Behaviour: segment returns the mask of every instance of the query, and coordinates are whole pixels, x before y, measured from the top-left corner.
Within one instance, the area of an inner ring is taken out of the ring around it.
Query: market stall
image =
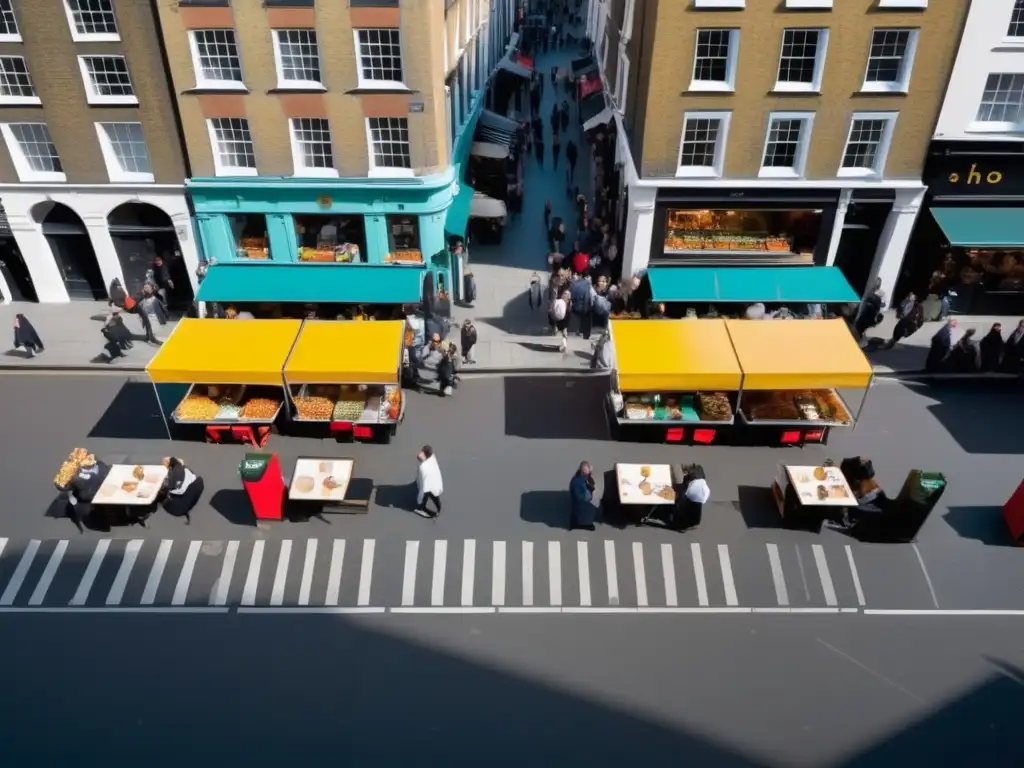
[[[673,443],[710,444],[723,439],[733,426],[743,377],[724,320],[612,320],[609,325],[614,358],[611,388],[607,401],[612,434],[621,439],[652,439]]]
[[[185,435],[204,435],[208,442],[246,442],[258,447],[265,446],[285,399],[282,371],[302,324],[300,320],[249,320],[183,319],[147,366],[147,372],[156,389],[158,399],[170,436],[173,426]]]
[[[404,416],[405,401],[400,384],[403,350],[406,340],[406,323],[402,321],[355,322],[306,320],[283,366],[286,391],[291,405],[290,414],[293,425],[307,425],[313,431],[328,433],[337,438],[350,438],[388,443]]]
[[[743,386],[738,410],[745,442],[758,445],[802,445],[808,443],[826,444],[831,429],[852,427],[860,417],[873,376],[872,366],[852,336],[845,322],[838,320],[774,320],[770,321],[726,320],[725,324],[743,374]],[[860,395],[856,412],[847,405],[846,397]]]

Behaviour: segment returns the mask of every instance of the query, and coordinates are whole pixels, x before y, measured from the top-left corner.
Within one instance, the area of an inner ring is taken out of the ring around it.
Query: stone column
[[[840,194],[830,240],[825,264],[828,266],[833,266],[835,262],[843,231],[846,215],[852,196],[852,190],[848,189],[843,189]]]
[[[878,244],[868,281],[867,290],[871,290],[877,280],[881,280],[881,289],[884,293],[887,307],[892,305],[896,299],[893,294],[900,272],[907,247],[913,232],[916,221],[926,193],[926,188],[922,186],[914,189],[897,189],[894,204],[888,217]]]
[[[70,301],[62,275],[39,223],[34,220],[30,212],[32,205],[45,199],[42,194],[4,194],[4,201],[10,227],[26,265],[36,293],[39,303],[66,303]]]
[[[624,284],[628,285],[629,279],[639,271],[647,268],[652,242],[656,189],[631,185],[629,189],[629,203],[623,253],[619,255],[622,260],[622,276]]]

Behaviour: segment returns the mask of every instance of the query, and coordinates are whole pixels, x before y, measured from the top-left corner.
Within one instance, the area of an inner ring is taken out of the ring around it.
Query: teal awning
[[[786,303],[835,303],[858,302],[860,298],[849,285],[839,268],[806,266],[782,267],[734,267],[722,268],[655,266],[648,269],[653,300],[658,302],[725,303],[781,302]]]
[[[932,208],[931,213],[945,234],[950,244],[954,246],[991,247],[1024,246],[1024,209],[1018,208]]]
[[[197,298],[201,301],[224,303],[248,303],[271,302],[305,303],[378,304],[412,304],[421,301],[424,268],[402,265],[308,264],[261,264],[220,264],[212,266],[200,286]]]
[[[452,200],[446,214],[444,231],[450,234],[465,237],[470,215],[470,208],[475,192],[474,188],[459,180],[459,192]]]

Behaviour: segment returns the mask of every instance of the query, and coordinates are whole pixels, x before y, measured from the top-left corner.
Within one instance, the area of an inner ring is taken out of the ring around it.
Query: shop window
[[[702,254],[709,251],[751,254],[798,255],[810,262],[819,237],[823,212],[819,210],[702,210],[668,209],[666,213],[666,228],[664,251],[666,255]]]
[[[270,259],[269,242],[267,231],[266,216],[262,214],[229,214],[228,218],[236,247],[236,258],[245,259]]]
[[[363,215],[294,215],[294,220],[298,262],[350,263],[363,263],[365,259],[365,220]]]
[[[976,249],[955,247],[943,253],[938,264],[929,277],[926,294],[941,294],[947,291],[954,292],[953,304],[956,311],[969,312],[983,312],[999,306],[999,312],[1015,312],[1020,305],[1020,295],[1024,293],[1024,249]]]
[[[424,261],[420,243],[419,217],[412,215],[387,215],[386,220],[388,239],[388,252],[384,258],[385,263],[403,263],[422,264]]]

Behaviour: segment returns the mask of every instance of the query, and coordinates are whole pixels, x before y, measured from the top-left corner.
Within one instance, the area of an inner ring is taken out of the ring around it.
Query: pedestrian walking
[[[597,510],[593,502],[594,493],[596,486],[593,477],[591,465],[586,461],[582,461],[569,484],[570,500],[570,530],[576,529],[595,530],[596,514]]]
[[[576,164],[578,157],[578,149],[575,143],[570,139],[566,146],[566,158],[569,168],[569,179],[571,182],[574,178]]]
[[[423,517],[435,519],[439,516],[442,510],[441,498],[443,491],[443,481],[441,473],[434,451],[430,445],[424,445],[417,456],[419,463],[417,473],[417,502],[415,511]],[[436,511],[432,513],[427,509],[427,501],[432,501]]]
[[[44,351],[44,346],[38,334],[28,319],[22,314],[16,314],[13,321],[14,345],[15,350],[21,349],[25,350],[30,358]]]
[[[467,364],[471,364],[475,363],[473,350],[477,342],[477,332],[471,320],[467,318],[463,323],[461,330],[460,339],[462,347],[463,362]]]
[[[543,167],[544,157],[544,146],[543,137],[539,135],[534,142],[534,146],[536,158],[539,164]]]
[[[552,108],[549,121],[553,132],[558,132],[561,120],[559,105],[555,104]]]
[[[560,139],[559,135],[556,131],[553,135],[552,144],[553,166],[556,170],[558,168],[558,164],[560,152]]]
[[[552,205],[550,199],[545,201],[544,212],[544,221],[545,231],[551,231]]]
[[[562,131],[563,133],[567,132],[569,123],[569,106],[567,101],[563,100],[561,105],[560,116],[560,120]]]
[[[564,290],[559,297],[553,301],[550,311],[550,316],[551,322],[559,339],[559,351],[564,354],[567,350],[567,338],[570,319],[571,295],[568,290]]]
[[[557,85],[558,66],[553,66],[550,72],[550,76],[551,82],[553,87]]]

